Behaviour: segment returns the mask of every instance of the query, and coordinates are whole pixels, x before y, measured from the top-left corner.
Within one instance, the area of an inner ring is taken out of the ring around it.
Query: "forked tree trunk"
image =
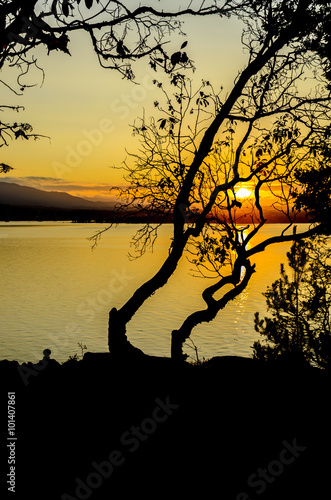
[[[199,236],[207,215],[206,209],[202,213],[193,230],[183,230],[185,221],[181,207],[189,205],[189,197],[198,171],[211,149],[216,136],[222,124],[228,117],[235,104],[241,96],[246,84],[290,41],[301,28],[300,19],[301,11],[306,9],[309,4],[309,0],[300,0],[298,9],[293,15],[291,26],[279,32],[278,37],[270,39],[268,44],[263,46],[238,77],[234,86],[228,97],[206,130],[183,182],[174,207],[174,237],[168,257],[155,275],[136,290],[130,299],[119,310],[111,309],[109,317],[109,350],[115,356],[123,356],[137,352],[126,338],[126,325],[141,306],[154,292],[166,284],[168,280],[175,270],[190,236]],[[186,359],[181,348],[195,326],[201,322],[210,321],[216,316],[217,312],[225,306],[227,302],[239,294],[244,287],[246,280],[246,275],[242,282],[234,282],[234,290],[217,301],[213,299],[212,307],[207,301],[207,310],[198,311],[187,318],[179,330],[172,332],[172,356],[176,359]],[[218,187],[218,192],[232,187],[239,178],[236,164],[234,168],[234,179],[223,185]],[[214,200],[213,196],[206,207],[210,210]],[[246,268],[247,281],[252,271]]]
[[[232,300],[240,294],[246,287],[252,275],[255,271],[255,265],[253,265],[247,260],[238,259],[235,265],[234,270],[232,275],[223,278],[217,283],[205,290],[203,296],[207,303],[207,309],[196,311],[187,317],[179,329],[172,332],[172,337],[171,354],[172,358],[178,361],[185,361],[187,357],[183,352],[183,344],[189,337],[194,327],[201,323],[212,321],[216,316],[218,312],[226,306],[228,302]],[[225,293],[223,297],[217,300],[213,299],[213,294],[224,286],[232,282],[233,289]],[[245,266],[245,276],[241,279],[241,268]]]

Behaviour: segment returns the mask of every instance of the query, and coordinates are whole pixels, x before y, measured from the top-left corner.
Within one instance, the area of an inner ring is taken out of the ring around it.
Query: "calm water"
[[[171,225],[162,226],[154,251],[132,262],[127,257],[130,240],[136,228],[131,225],[122,225],[105,233],[96,250],[91,250],[91,243],[86,239],[104,226],[92,224],[49,223],[3,223],[0,227],[0,255],[1,277],[0,304],[1,317],[0,340],[0,359],[4,358],[35,362],[41,358],[45,347],[52,349],[52,356],[62,362],[79,351],[78,342],[85,343],[89,351],[107,351],[107,326],[109,309],[114,306],[119,307],[129,298],[136,288],[156,270],[166,255],[171,234]],[[286,261],[285,255],[291,244],[279,244],[272,247],[256,258],[257,270],[243,294],[228,305],[211,324],[200,325],[195,329],[192,337],[199,350],[200,357],[210,357],[214,355],[252,355],[252,342],[259,337],[254,330],[254,315],[256,311],[265,312],[265,300],[262,293],[271,282],[279,277],[279,264]],[[175,274],[164,288],[158,291],[147,301],[128,326],[128,337],[134,345],[151,355],[170,356],[170,334],[172,329],[178,328],[189,313],[205,305],[200,296],[207,281],[189,275],[192,265],[184,258]],[[268,225],[263,230],[262,236],[278,234],[283,225]],[[194,354],[189,348],[186,353]]]

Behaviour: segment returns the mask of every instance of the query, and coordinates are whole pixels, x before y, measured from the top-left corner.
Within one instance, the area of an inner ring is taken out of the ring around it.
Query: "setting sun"
[[[252,192],[253,191],[246,188],[242,187],[237,191],[236,192],[236,197],[241,198],[246,198],[250,196],[251,196]]]

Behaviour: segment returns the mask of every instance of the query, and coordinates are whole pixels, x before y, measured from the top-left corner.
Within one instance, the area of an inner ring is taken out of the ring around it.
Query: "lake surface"
[[[170,224],[162,226],[153,253],[148,253],[138,260],[130,261],[127,256],[131,238],[137,229],[136,225],[120,225],[111,229],[104,234],[96,249],[92,250],[88,237],[106,226],[94,224],[49,223],[0,223],[0,256],[1,278],[0,301],[1,324],[0,331],[0,359],[12,359],[35,362],[42,358],[43,349],[48,348],[52,350],[52,357],[62,362],[75,353],[80,354],[78,342],[86,345],[89,351],[99,352],[108,350],[107,341],[108,313],[111,307],[121,307],[137,288],[156,271],[167,254],[172,228]],[[218,355],[252,355],[252,343],[260,337],[254,330],[254,314],[257,310],[264,315],[266,311],[265,299],[262,294],[271,283],[279,277],[280,262],[286,262],[286,253],[290,247],[290,243],[274,245],[256,257],[256,272],[246,290],[223,310],[213,322],[197,326],[191,338],[199,349],[200,358]],[[179,327],[188,314],[199,308],[205,308],[200,294],[206,285],[206,280],[192,276],[192,264],[184,257],[176,272],[165,286],[148,299],[129,324],[127,332],[129,340],[149,355],[170,356],[170,331]],[[256,242],[268,236],[279,234],[284,226],[279,224],[271,224],[264,227]],[[187,347],[186,352],[194,357],[194,352]],[[300,232],[307,225],[299,225]]]

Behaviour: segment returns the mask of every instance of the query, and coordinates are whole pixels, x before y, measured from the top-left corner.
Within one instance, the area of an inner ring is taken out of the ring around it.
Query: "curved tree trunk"
[[[232,274],[222,279],[217,283],[204,291],[203,296],[207,304],[207,309],[196,311],[186,318],[179,330],[172,331],[172,339],[171,354],[172,358],[183,362],[187,357],[183,352],[183,344],[189,337],[194,327],[203,322],[209,322],[214,319],[219,311],[225,307],[228,302],[232,300],[242,292],[246,287],[252,275],[255,271],[255,265],[253,265],[247,260],[243,262],[239,258],[235,264],[235,268]],[[225,294],[221,299],[215,300],[212,295],[217,291],[229,283],[233,284],[234,288]],[[241,268],[245,266],[245,275],[241,280]]]
[[[136,348],[127,340],[125,324],[120,321],[120,317],[116,308],[112,308],[109,314],[109,318],[108,339],[109,350],[112,357],[122,359],[122,358],[139,357],[143,356],[144,354],[140,349]]]
[[[242,292],[246,287],[252,275],[255,271],[255,265],[251,264],[248,258],[261,252],[268,246],[277,243],[296,241],[307,238],[324,230],[327,224],[323,223],[302,233],[294,233],[287,235],[282,235],[268,238],[249,250],[245,250],[242,256],[237,258],[234,267],[233,273],[228,276],[224,277],[217,283],[205,289],[202,295],[207,305],[206,309],[195,312],[188,316],[179,329],[172,332],[171,347],[171,354],[172,358],[183,361],[188,356],[183,353],[183,344],[189,337],[194,327],[203,322],[209,322],[214,319],[219,311],[225,307],[228,302],[232,300]],[[219,300],[214,299],[213,294],[228,284],[232,284],[234,288],[228,292]],[[245,276],[241,280],[241,273],[242,267],[245,267]]]
[[[308,0],[300,0],[299,7],[293,16],[290,28],[288,27],[280,32],[277,38],[268,41],[248,64],[238,78],[232,90],[213,120],[204,133],[202,139],[184,179],[180,190],[175,201],[173,213],[174,238],[167,258],[157,273],[137,289],[129,300],[118,310],[111,309],[109,320],[109,348],[112,353],[132,352],[126,337],[126,325],[142,305],[155,291],[164,286],[175,270],[190,236],[198,237],[206,221],[207,212],[212,206],[219,191],[227,189],[240,180],[236,163],[233,167],[233,179],[218,187],[211,197],[210,202],[197,219],[195,227],[184,230],[185,218],[182,207],[189,206],[189,197],[198,172],[204,160],[209,153],[218,132],[222,124],[228,117],[233,107],[242,94],[246,84],[255,75],[282,49],[300,28],[300,10],[307,8]],[[232,275],[228,278],[228,282],[233,284],[234,290],[225,294],[223,298],[217,301],[210,297],[206,310],[198,311],[187,318],[180,329],[172,333],[172,354],[174,358],[183,359],[182,346],[184,341],[188,338],[193,327],[202,322],[212,320],[221,309],[244,289],[253,271],[251,264],[241,256],[241,266],[246,266],[246,275],[240,282],[240,275]]]
[[[131,343],[127,340],[126,333],[126,325],[146,300],[157,290],[165,285],[174,272],[182,255],[190,234],[188,230],[174,238],[172,247],[167,258],[161,267],[152,278],[147,281],[137,289],[129,300],[118,310],[115,308],[111,309],[109,316],[108,339],[109,351],[114,356],[120,356],[142,354],[142,351],[133,347]],[[184,225],[184,218],[181,224]]]

